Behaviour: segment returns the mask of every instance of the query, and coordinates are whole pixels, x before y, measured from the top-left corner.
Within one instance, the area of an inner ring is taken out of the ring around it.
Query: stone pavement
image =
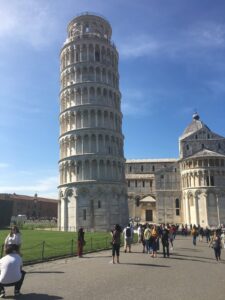
[[[133,246],[132,253],[127,253],[121,252],[121,264],[112,264],[111,251],[105,251],[88,254],[81,258],[76,257],[28,266],[24,268],[27,272],[22,290],[21,300],[41,300],[48,299],[53,300],[62,299],[71,300],[75,299],[106,300],[124,299],[183,300],[209,300],[225,300],[225,249],[222,250],[222,260],[218,263],[214,258],[213,249],[209,248],[205,242],[198,242],[196,247],[192,246],[192,242],[190,237],[186,238],[178,236],[175,241],[174,249],[170,258],[163,258],[160,251],[157,258],[153,258],[148,254],[142,254],[142,245],[138,244]],[[6,287],[7,299],[13,299],[13,288]]]

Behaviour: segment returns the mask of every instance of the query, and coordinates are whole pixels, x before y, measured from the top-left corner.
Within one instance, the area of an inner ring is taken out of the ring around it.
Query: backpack
[[[126,229],[126,237],[131,237],[131,230],[128,226]]]

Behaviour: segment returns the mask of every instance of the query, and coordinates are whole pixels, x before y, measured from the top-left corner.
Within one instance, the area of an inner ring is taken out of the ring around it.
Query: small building
[[[0,227],[9,225],[12,216],[26,215],[27,219],[48,219],[57,218],[57,213],[58,201],[53,199],[38,197],[36,193],[34,196],[30,196],[14,194],[0,193]]]

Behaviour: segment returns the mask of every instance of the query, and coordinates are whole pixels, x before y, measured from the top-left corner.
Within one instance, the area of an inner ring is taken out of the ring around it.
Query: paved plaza
[[[24,267],[27,273],[20,298],[28,300],[61,299],[71,300],[74,299],[95,299],[101,300],[130,299],[183,300],[209,300],[225,300],[225,249],[222,250],[222,260],[218,263],[214,258],[213,250],[204,242],[198,242],[196,247],[192,246],[192,242],[190,237],[185,238],[178,236],[175,241],[175,246],[171,258],[163,258],[160,251],[157,258],[153,258],[148,254],[142,254],[142,245],[138,244],[133,246],[132,253],[127,253],[121,252],[121,264],[112,265],[111,251],[104,251],[96,253],[90,253],[81,258],[76,257],[28,266]],[[11,287],[6,289],[7,299],[14,299],[9,296],[14,294]]]

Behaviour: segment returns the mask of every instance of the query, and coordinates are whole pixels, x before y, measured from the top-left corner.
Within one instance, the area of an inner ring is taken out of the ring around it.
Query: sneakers
[[[5,291],[2,291],[0,294],[0,298],[5,298]]]
[[[14,295],[16,296],[20,296],[21,294],[19,290],[15,290]]]

